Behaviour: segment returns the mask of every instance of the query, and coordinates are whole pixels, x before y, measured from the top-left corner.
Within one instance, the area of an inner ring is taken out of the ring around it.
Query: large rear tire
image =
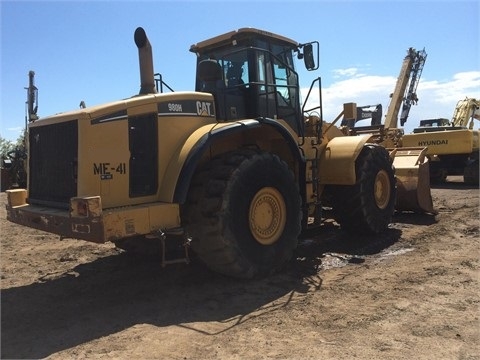
[[[356,161],[356,173],[357,181],[355,185],[349,186],[342,186],[338,185],[329,187],[332,206],[335,218],[342,228],[352,233],[369,234],[377,234],[386,230],[391,220],[394,211],[396,196],[396,187],[394,171],[389,155],[385,148],[374,144],[366,144]]]
[[[200,259],[212,270],[230,276],[241,278],[250,278],[269,274],[279,269],[290,259],[297,244],[297,239],[301,229],[301,201],[298,187],[293,174],[285,163],[273,154],[248,150],[243,150],[226,154],[214,159],[205,167],[197,172],[193,178],[187,202],[182,208],[182,220],[186,230],[192,238],[191,246]]]

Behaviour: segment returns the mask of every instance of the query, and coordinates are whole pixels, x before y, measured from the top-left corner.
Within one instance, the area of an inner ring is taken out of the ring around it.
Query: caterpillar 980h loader
[[[370,142],[370,135],[354,137],[338,136],[324,129],[321,119],[312,125],[303,114],[322,113],[322,106],[301,107],[298,75],[294,67],[294,58],[304,59],[307,70],[317,70],[318,42],[301,44],[282,36],[251,28],[242,28],[193,45],[189,50],[197,55],[196,92],[158,93],[155,86],[151,46],[143,28],[137,28],[134,37],[139,52],[141,83],[140,94],[124,100],[41,118],[29,124],[29,153],[28,189],[8,191],[7,218],[12,222],[69,237],[96,242],[134,240],[144,237],[161,239],[165,249],[173,233],[185,241],[208,267],[223,274],[243,278],[267,274],[281,267],[292,255],[301,232],[322,223],[322,200],[327,197],[341,226],[354,233],[378,233],[387,228],[393,214],[396,194],[395,174],[389,154],[385,148]],[[317,92],[321,99],[320,77],[312,82],[309,95]]]

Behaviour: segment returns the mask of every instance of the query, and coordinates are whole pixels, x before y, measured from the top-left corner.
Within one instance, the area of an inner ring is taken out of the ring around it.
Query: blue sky
[[[155,69],[174,90],[194,90],[195,55],[188,51],[191,44],[228,31],[243,27],[255,27],[281,34],[300,42],[320,41],[320,68],[315,72],[298,71],[302,88],[308,88],[314,78],[322,76],[324,114],[325,120],[333,120],[341,110],[343,102],[355,102],[360,105],[383,104],[385,114],[407,48],[425,49],[428,55],[418,89],[419,104],[412,107],[405,129],[408,133],[423,118],[445,117],[451,119],[456,102],[466,97],[480,98],[480,25],[480,1],[277,1],[102,1],[0,1],[1,20],[1,92],[0,137],[15,141],[24,127],[26,91],[29,70],[36,71],[35,83],[39,90],[39,117],[78,108],[80,101],[93,105],[137,95],[140,86],[137,51],[132,37],[136,27],[143,26],[152,45]]]

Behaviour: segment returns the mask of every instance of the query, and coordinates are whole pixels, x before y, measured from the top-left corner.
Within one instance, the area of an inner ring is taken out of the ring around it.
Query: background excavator
[[[480,100],[466,97],[465,99],[458,101],[452,117],[451,121],[443,118],[437,119],[420,120],[420,126],[414,129],[413,134],[404,135],[402,140],[404,146],[428,146],[427,155],[430,161],[430,179],[432,183],[440,183],[445,181],[448,175],[463,175],[465,184],[466,183],[479,185],[479,131],[473,129],[474,125],[474,120],[480,120]]]
[[[388,148],[395,147],[397,152],[395,165],[400,187],[408,183],[409,187],[413,187],[415,177],[410,177],[410,170],[402,171],[403,161],[409,167],[410,159],[402,158],[402,154],[409,156],[418,156],[418,177],[417,196],[412,195],[410,201],[406,201],[410,196],[406,196],[400,191],[399,202],[406,202],[403,208],[411,208],[416,196],[419,202],[425,205],[430,202],[427,195],[430,191],[425,181],[429,178],[430,183],[444,183],[448,175],[463,175],[465,183],[479,185],[479,130],[473,130],[475,120],[480,120],[480,100],[473,98],[466,98],[457,102],[451,121],[445,118],[426,119],[420,121],[420,126],[414,129],[413,134],[404,134],[404,130],[398,127],[398,118],[402,127],[407,120],[411,107],[418,102],[416,91],[427,56],[424,50],[420,51],[410,48],[404,60],[385,119],[384,126],[380,122],[382,109],[381,104],[357,107],[356,119],[343,119],[341,125],[346,127],[344,131],[351,135],[370,133],[375,134],[377,141]],[[355,122],[371,118],[371,126],[356,127]],[[401,173],[407,174],[406,179]]]
[[[371,134],[375,142],[387,148],[394,159],[395,174],[397,178],[397,184],[398,192],[396,206],[397,211],[410,210],[436,214],[431,196],[429,180],[429,168],[426,145],[416,144],[411,144],[407,146],[403,143],[404,132],[403,128],[398,126],[398,120],[402,127],[407,120],[412,105],[417,104],[418,100],[416,92],[427,56],[425,49],[418,51],[413,48],[409,48],[403,61],[394,91],[390,96],[391,100],[383,124],[381,123],[382,115],[382,105],[380,104],[356,107],[356,117],[352,119],[344,116],[341,125],[341,131],[348,136],[355,136],[367,134]],[[371,126],[355,126],[355,122],[371,118]]]

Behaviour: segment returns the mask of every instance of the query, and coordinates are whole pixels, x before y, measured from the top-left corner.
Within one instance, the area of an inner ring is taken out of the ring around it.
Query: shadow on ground
[[[209,271],[195,260],[190,265],[176,264],[161,268],[159,258],[134,256],[124,253],[100,258],[92,262],[76,266],[66,273],[53,273],[42,277],[35,283],[22,287],[3,289],[1,295],[1,358],[43,358],[55,353],[123,330],[138,324],[150,324],[160,327],[175,325],[189,328],[189,322],[223,322],[217,333],[223,332],[249,319],[288,305],[297,295],[321,289],[322,281],[319,272],[325,253],[339,253],[350,254],[346,263],[362,263],[364,256],[377,253],[395,243],[401,236],[401,230],[391,229],[380,237],[355,239],[339,230],[337,226],[326,224],[321,231],[301,240],[294,258],[282,272],[263,279],[244,281],[230,279]]]

